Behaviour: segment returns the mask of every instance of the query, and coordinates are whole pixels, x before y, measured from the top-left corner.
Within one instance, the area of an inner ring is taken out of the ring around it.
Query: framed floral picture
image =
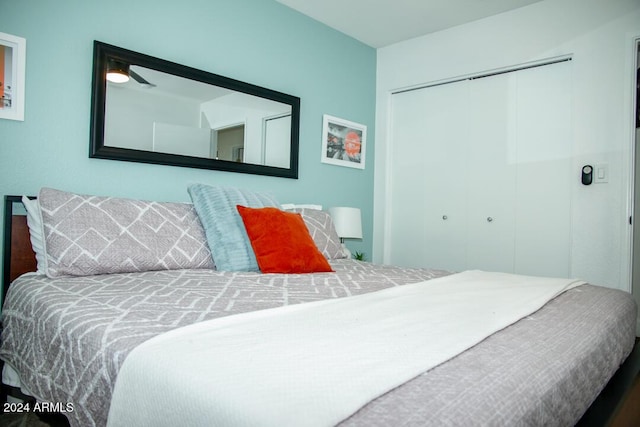
[[[365,169],[366,126],[361,124],[342,119],[328,115],[323,115],[323,122],[322,145],[322,154],[321,161],[325,163],[361,169]]]
[[[25,82],[26,46],[26,39],[0,32],[0,118],[24,121]]]

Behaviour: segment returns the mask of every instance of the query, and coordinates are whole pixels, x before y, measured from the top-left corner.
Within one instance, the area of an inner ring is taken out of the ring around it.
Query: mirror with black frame
[[[292,178],[298,178],[298,157],[300,98],[118,47],[94,41],[90,157],[247,173]]]

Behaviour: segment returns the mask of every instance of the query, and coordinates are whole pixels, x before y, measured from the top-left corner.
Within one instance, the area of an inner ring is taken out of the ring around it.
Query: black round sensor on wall
[[[584,165],[582,169],[582,174],[581,181],[583,185],[588,185],[592,184],[593,174],[593,167],[590,165]]]

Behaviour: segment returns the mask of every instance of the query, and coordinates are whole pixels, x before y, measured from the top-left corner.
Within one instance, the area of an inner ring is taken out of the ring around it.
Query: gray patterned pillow
[[[339,236],[338,236],[329,213],[321,210],[305,208],[296,208],[289,211],[300,213],[317,247],[327,259],[339,259],[347,257],[342,248]]]
[[[67,275],[80,276],[113,273],[179,269],[215,268],[202,226],[192,204],[152,202],[119,198],[80,195],[47,188],[43,188],[40,192],[38,199],[41,208],[47,260],[47,276],[52,277]]]

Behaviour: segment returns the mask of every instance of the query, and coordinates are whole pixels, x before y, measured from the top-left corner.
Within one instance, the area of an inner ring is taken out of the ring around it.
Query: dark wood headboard
[[[27,224],[26,215],[14,213],[14,204],[21,204],[21,196],[5,195],[4,216],[3,266],[2,291],[2,302],[4,302],[6,293],[11,282],[23,273],[36,271],[37,267],[35,255],[31,245],[29,232]],[[29,197],[33,199],[36,197]]]

